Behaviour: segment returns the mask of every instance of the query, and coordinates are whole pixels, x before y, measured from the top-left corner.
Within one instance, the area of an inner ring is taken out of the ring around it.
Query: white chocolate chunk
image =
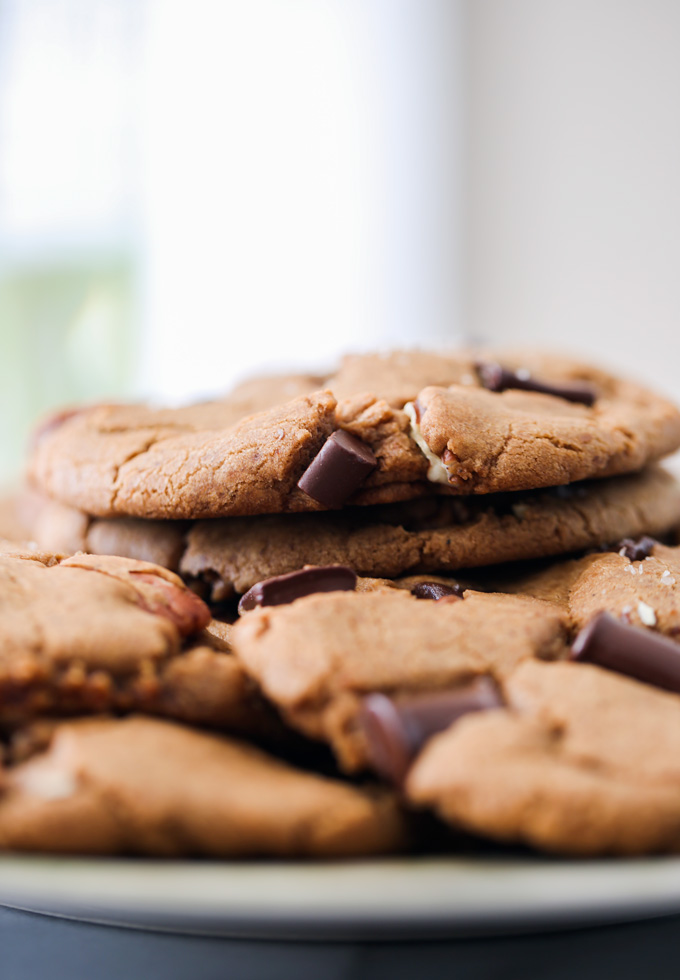
[[[655,612],[651,606],[644,602],[640,601],[637,608],[640,619],[645,626],[653,627],[656,626],[657,620]]]
[[[450,473],[444,465],[441,460],[430,448],[422,435],[417,421],[417,417],[414,404],[411,402],[405,404],[404,409],[410,420],[410,434],[430,464],[428,471],[428,478],[431,482],[442,483],[449,486]]]

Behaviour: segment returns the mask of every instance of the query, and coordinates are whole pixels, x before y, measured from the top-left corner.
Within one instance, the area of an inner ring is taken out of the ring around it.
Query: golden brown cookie
[[[140,717],[124,719],[79,720],[55,726],[30,759],[0,772],[0,849],[85,854],[115,854],[247,856],[343,856],[393,852],[405,846],[406,826],[393,796],[388,791],[365,789],[297,770],[244,743],[196,731],[176,724]]]
[[[523,663],[502,683],[508,707],[466,716],[428,742],[408,775],[407,796],[416,804],[430,807],[451,824],[500,841],[522,843],[550,851],[572,855],[639,854],[680,850],[680,763],[673,747],[680,741],[680,698],[590,665],[567,663],[540,663],[534,660]]]
[[[429,477],[461,493],[484,493],[559,485],[578,480],[638,471],[650,462],[674,450],[680,436],[680,415],[674,404],[637,385],[569,361],[541,357],[524,359],[522,373],[539,376],[548,383],[588,382],[595,396],[592,406],[551,394],[512,388],[496,391],[477,386],[426,387],[419,393],[411,411],[413,436],[430,459]]]
[[[0,554],[0,723],[16,726],[38,716],[136,709],[202,724],[259,734],[271,731],[275,723],[254,686],[229,650],[227,637],[219,636],[206,606],[171,572],[150,564],[114,557],[78,556],[59,562],[44,554]]]
[[[624,543],[619,551],[591,554],[579,559],[556,563],[534,574],[496,583],[501,588],[509,592],[525,594],[560,604],[567,610],[575,630],[584,627],[598,612],[607,611],[626,624],[650,628],[672,637],[680,636],[680,546],[670,547],[651,540],[639,559],[631,560]]]
[[[603,372],[559,358],[525,357],[513,375],[521,385],[540,383],[541,390],[489,390],[476,353],[466,352],[443,359],[445,377],[458,377],[462,383],[418,389],[416,400],[401,409],[382,396],[381,388],[396,402],[389,372],[375,375],[373,390],[351,393],[357,381],[339,385],[346,394],[339,403],[331,389],[307,395],[235,422],[227,402],[213,402],[172,410],[153,410],[139,406],[103,406],[68,414],[42,431],[33,452],[30,473],[37,486],[55,499],[93,515],[177,519],[309,511],[409,499],[431,492],[470,494],[532,489],[636,471],[680,446],[680,413],[671,403],[646,389]],[[341,433],[354,437],[373,458],[372,471],[364,473],[338,497],[327,492],[347,474],[347,457],[335,452],[323,492],[311,491],[308,470]],[[570,395],[586,386],[589,403],[574,401]],[[430,371],[420,365],[419,383]],[[428,356],[434,374],[436,357]]]
[[[365,738],[356,721],[364,695],[378,691],[397,696],[457,687],[482,674],[503,675],[527,657],[555,658],[566,655],[564,616],[557,606],[528,598],[467,592],[464,599],[452,598],[434,602],[415,598],[405,590],[389,589],[375,591],[337,592],[307,596],[286,605],[259,608],[245,614],[233,628],[232,641],[235,654],[292,726],[314,738],[330,742],[344,770],[351,771],[365,767],[367,760]]]
[[[429,385],[442,386],[476,384],[478,379],[474,370],[474,359],[470,352],[414,350],[391,350],[380,353],[352,354],[344,356],[337,372],[329,377],[325,382],[339,400],[373,391],[395,408],[402,408],[407,402],[415,400],[422,389]]]
[[[19,503],[21,494],[17,493],[8,493],[0,497],[0,539],[17,542],[28,542],[31,538],[31,521],[26,521],[22,515]]]
[[[393,577],[412,572],[442,572],[577,551],[627,536],[636,536],[643,533],[664,534],[680,522],[680,484],[661,468],[652,468],[639,475],[592,482],[558,490],[471,498],[432,498],[384,507],[347,509],[337,514],[281,515],[199,522],[189,528],[179,571],[189,579],[198,579],[208,584],[215,599],[224,599],[234,592],[243,593],[261,579],[290,572],[305,565],[346,564],[362,576]]]
[[[663,536],[680,522],[680,484],[661,468],[650,468],[642,474],[536,492],[466,498],[433,497],[392,505],[345,509],[341,512],[309,515],[274,515],[195,522],[156,521],[134,518],[88,518],[82,513],[44,497],[30,536],[44,551],[68,554],[80,550],[96,554],[113,554],[158,563],[208,587],[208,592],[216,602],[245,591],[261,579],[290,572],[307,564],[347,564],[363,576],[380,577],[456,570],[581,550],[618,539],[622,535],[634,537],[645,532]]]

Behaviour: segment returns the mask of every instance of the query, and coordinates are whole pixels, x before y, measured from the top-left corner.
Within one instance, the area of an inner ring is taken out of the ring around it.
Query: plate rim
[[[459,858],[387,859],[331,863],[151,860],[0,855],[0,906],[98,924],[236,938],[308,940],[356,939],[375,940],[529,932],[611,924],[680,913],[680,858],[607,859],[592,861],[522,858]]]

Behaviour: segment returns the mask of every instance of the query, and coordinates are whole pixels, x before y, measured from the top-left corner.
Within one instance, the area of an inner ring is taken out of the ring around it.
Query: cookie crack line
[[[319,504],[301,497],[294,485],[315,452],[332,433],[350,432],[371,447],[379,463],[354,502],[367,504],[374,489],[383,487],[383,501],[417,496],[433,488],[422,479],[433,460],[421,442],[408,433],[409,409],[419,406],[428,443],[444,451],[443,462],[436,458],[437,482],[448,483],[450,492],[479,493],[527,489],[632,471],[679,446],[680,414],[669,402],[634,384],[584,365],[542,356],[507,355],[507,370],[517,372],[515,364],[528,365],[525,371],[555,387],[585,377],[602,393],[592,409],[532,391],[496,391],[458,383],[480,358],[479,350],[446,357],[434,355],[425,362],[415,354],[388,361],[387,376],[366,358],[360,386],[343,392],[340,404],[330,390],[315,390],[282,403],[266,399],[244,418],[229,397],[197,406],[158,411],[132,406],[85,412],[45,434],[33,452],[33,477],[43,489],[59,499],[105,517],[107,512],[146,518],[204,518],[319,509]],[[446,470],[446,451],[456,457],[457,480],[450,484]],[[386,391],[402,387],[407,400],[388,401]],[[105,459],[110,451],[123,457],[115,466]],[[413,384],[405,384],[411,361],[414,365]],[[277,433],[287,433],[278,450]],[[230,456],[233,466],[219,463]]]
[[[131,453],[124,459],[115,465],[112,482],[113,484],[112,494],[109,503],[110,512],[115,513],[117,499],[122,487],[117,485],[122,468],[127,464],[146,453],[159,441],[157,437],[153,436],[147,440],[144,446]]]

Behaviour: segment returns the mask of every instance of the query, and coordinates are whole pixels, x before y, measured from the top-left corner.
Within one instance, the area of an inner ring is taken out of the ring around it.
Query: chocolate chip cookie
[[[361,576],[394,577],[414,572],[443,572],[583,550],[625,535],[664,534],[680,522],[680,487],[674,478],[660,468],[651,468],[639,475],[595,481],[555,490],[470,498],[432,498],[383,507],[345,509],[339,514],[281,515],[198,522],[187,529],[185,549],[178,568],[186,578],[204,581],[216,601],[247,590],[259,580],[308,565],[347,564]],[[88,548],[93,545],[95,523],[88,536]]]
[[[534,660],[524,662],[502,682],[505,706],[469,714],[428,742],[407,777],[406,791],[411,802],[432,807],[452,825],[501,841],[528,844],[543,850],[572,855],[620,854],[629,855],[680,850],[680,764],[673,748],[680,738],[680,697],[590,665],[570,663],[541,663]]]
[[[177,724],[143,717],[80,720],[53,726],[45,746],[21,764],[0,769],[0,849],[83,854],[143,854],[161,856],[345,856],[392,852],[403,848],[407,838],[405,821],[390,791],[358,787],[295,769],[245,743],[196,731]]]
[[[627,624],[650,628],[672,637],[680,637],[680,547],[663,545],[646,536],[641,540],[620,541],[616,551],[590,554],[578,559],[559,562],[531,575],[496,580],[497,586],[509,592],[526,594],[562,605],[568,613],[575,629],[581,629],[600,612],[606,611]]]
[[[358,721],[364,695],[384,691],[395,697],[459,687],[480,674],[503,675],[530,656],[551,659],[567,655],[565,617],[559,606],[529,598],[466,592],[463,600],[454,595],[437,601],[421,600],[403,590],[388,589],[367,592],[347,591],[310,595],[289,604],[258,608],[244,614],[232,631],[234,653],[291,725],[311,737],[330,742],[342,768],[351,772],[368,765],[366,739]]]
[[[418,386],[430,369],[421,372],[413,401],[397,408],[379,389],[398,403],[388,375],[377,375],[369,391],[349,393],[339,401],[330,387],[236,422],[220,401],[174,410],[105,406],[69,414],[43,430],[32,455],[31,478],[47,495],[93,515],[180,519],[318,510],[407,499],[435,491],[464,495],[532,489],[637,471],[680,446],[680,414],[673,404],[641,387],[592,368],[557,358],[508,356],[501,368],[486,355],[463,353],[446,358],[432,381],[455,374],[455,384]],[[362,453],[369,466],[356,468],[356,460]],[[408,372],[408,354],[398,376]],[[361,382],[346,383],[348,393]]]
[[[40,548],[65,555],[81,550],[96,554],[114,554],[157,563],[200,583],[215,602],[246,591],[258,581],[308,565],[347,564],[364,577],[400,576],[412,572],[442,572],[577,551],[625,536],[637,536],[645,532],[662,536],[680,522],[680,484],[664,470],[653,466],[641,474],[579,484],[553,490],[465,498],[433,496],[393,505],[346,508],[336,513],[264,516],[193,522],[155,521],[136,518],[93,518],[42,496],[30,534]]]
[[[114,557],[78,556],[60,561],[49,556],[18,551],[0,556],[0,723],[15,726],[42,715],[90,713],[113,710],[141,710],[197,723],[258,734],[281,729],[231,651],[222,630],[210,622],[210,611],[175,575],[155,565]]]

